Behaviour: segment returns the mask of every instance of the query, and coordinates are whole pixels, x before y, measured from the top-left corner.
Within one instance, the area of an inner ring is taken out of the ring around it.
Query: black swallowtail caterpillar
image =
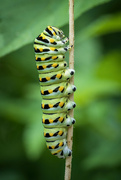
[[[43,114],[42,117],[42,122],[44,126],[44,136],[46,139],[47,148],[50,149],[51,153],[59,158],[64,158],[71,155],[71,150],[68,148],[66,140],[67,131],[67,127],[75,123],[75,119],[68,115],[68,111],[75,108],[76,104],[69,100],[69,95],[75,91],[77,88],[69,83],[70,78],[73,76],[75,71],[72,69],[67,68],[67,63],[64,61],[66,52],[72,47],[64,45],[68,42],[68,38],[63,38],[65,37],[62,30],[52,26],[49,26],[35,39],[34,44],[35,56],[37,69],[39,74],[40,90],[42,97],[42,102],[41,106]]]

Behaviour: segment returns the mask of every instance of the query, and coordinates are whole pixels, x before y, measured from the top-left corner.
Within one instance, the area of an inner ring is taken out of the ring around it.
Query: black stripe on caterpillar
[[[64,61],[66,52],[72,48],[68,45],[64,45],[70,40],[64,36],[63,31],[53,26],[49,26],[35,39],[34,43],[35,57],[37,69],[39,74],[40,90],[42,97],[42,102],[41,106],[43,114],[42,117],[42,121],[44,128],[44,136],[46,140],[47,147],[53,155],[55,155],[59,158],[64,158],[71,155],[72,151],[68,148],[66,140],[67,132],[67,127],[72,125],[75,123],[75,119],[69,116],[68,112],[76,106],[75,102],[69,101],[69,95],[76,91],[76,87],[68,82],[73,75],[75,71],[72,69],[67,68],[67,63]]]

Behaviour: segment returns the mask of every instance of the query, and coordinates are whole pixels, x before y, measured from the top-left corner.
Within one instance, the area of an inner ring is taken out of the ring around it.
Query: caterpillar
[[[73,47],[65,44],[70,40],[64,35],[63,31],[53,26],[49,26],[34,40],[34,46],[36,65],[39,75],[40,91],[42,98],[42,102],[41,106],[43,114],[42,117],[42,121],[44,128],[44,136],[46,140],[47,147],[51,152],[51,153],[59,158],[64,158],[68,156],[71,156],[72,152],[68,147],[66,138],[67,134],[67,128],[75,123],[75,119],[68,115],[68,111],[76,107],[76,103],[69,100],[69,95],[76,91],[76,87],[68,82],[73,75],[75,71],[72,69],[67,68],[67,64],[65,60],[64,62],[66,52]]]

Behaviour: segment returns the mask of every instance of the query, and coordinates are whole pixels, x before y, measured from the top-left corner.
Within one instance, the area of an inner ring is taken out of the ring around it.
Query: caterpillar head
[[[65,36],[63,33],[63,31],[53,26],[48,26],[44,31],[45,34],[57,40],[60,40],[64,38]]]

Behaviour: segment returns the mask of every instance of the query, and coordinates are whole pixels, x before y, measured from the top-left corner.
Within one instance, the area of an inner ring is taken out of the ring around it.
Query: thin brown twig
[[[74,4],[74,0],[69,0],[69,39],[70,45],[73,45],[73,46],[70,51],[69,54],[69,68],[74,69]],[[65,169],[65,180],[71,180],[71,168],[72,156],[66,158]],[[73,135],[73,126],[72,126],[68,128],[67,140],[68,146],[72,151]],[[72,109],[69,113],[69,114],[72,118],[74,116],[74,112]],[[74,77],[72,77],[70,81],[71,84],[74,84]],[[74,99],[74,95],[72,95],[74,94],[70,95],[70,100],[73,101]]]

